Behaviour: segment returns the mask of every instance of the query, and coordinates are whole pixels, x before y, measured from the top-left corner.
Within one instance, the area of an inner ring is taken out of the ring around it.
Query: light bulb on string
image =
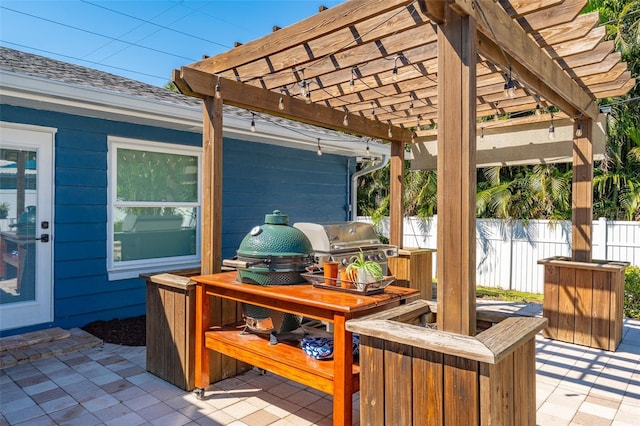
[[[575,133],[576,137],[582,137],[583,134],[582,125],[581,121],[578,121],[576,131]]]
[[[351,70],[351,75],[349,85],[349,89],[350,93],[353,93],[355,89],[355,81],[354,83],[355,75],[355,67],[352,67]]]
[[[392,129],[391,125],[391,121],[389,121],[388,124],[388,136],[389,138],[393,137]]]
[[[255,113],[252,112],[252,118],[250,128],[252,130],[250,131],[255,133],[256,131],[255,117]]]
[[[305,95],[305,101],[307,104],[311,104],[311,95],[310,91],[307,90],[306,94]]]
[[[537,104],[536,105],[535,111],[535,115],[539,120],[541,117],[541,108],[539,103]]]
[[[221,97],[220,76],[219,78],[218,76],[218,80],[215,87],[215,98],[220,99]]]
[[[322,149],[320,145],[320,140],[318,137],[317,142],[317,154],[318,156],[322,156],[323,152],[322,154]]]
[[[280,99],[279,97],[278,108],[280,110],[284,110],[284,108],[285,108],[283,95],[281,93]]]
[[[367,139],[365,152],[366,156],[370,156],[369,140]]]
[[[555,139],[555,127],[553,121],[553,113],[551,113],[551,122],[549,128],[549,139],[551,140]]]
[[[375,119],[375,105],[373,101],[371,103],[371,113],[372,119]]]
[[[346,111],[343,118],[343,124],[344,126],[348,126],[349,125],[348,114]]]
[[[481,132],[480,139],[483,140],[484,140],[484,127],[481,127]]]

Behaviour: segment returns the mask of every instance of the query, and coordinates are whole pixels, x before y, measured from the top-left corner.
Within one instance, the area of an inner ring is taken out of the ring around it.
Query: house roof
[[[34,108],[86,115],[142,124],[165,127],[194,132],[202,133],[202,101],[167,89],[105,72],[38,55],[0,46],[0,91],[2,103]],[[317,150],[317,138],[321,138],[324,152],[352,156],[364,155],[367,141],[337,132],[287,120],[268,117],[256,117],[258,132],[252,133],[249,128],[252,117],[251,112],[232,106],[225,106],[225,136],[309,150]],[[370,149],[373,155],[388,154],[389,146],[371,142]]]

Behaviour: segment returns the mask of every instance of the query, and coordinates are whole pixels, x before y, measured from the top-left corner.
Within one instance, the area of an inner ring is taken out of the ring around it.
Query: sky
[[[163,86],[171,80],[172,70],[201,60],[203,55],[213,56],[232,48],[235,42],[245,43],[271,33],[273,26],[285,27],[317,13],[320,6],[333,7],[343,0],[213,0],[209,1],[193,0],[0,0],[0,45],[10,48],[89,67],[158,86]]]

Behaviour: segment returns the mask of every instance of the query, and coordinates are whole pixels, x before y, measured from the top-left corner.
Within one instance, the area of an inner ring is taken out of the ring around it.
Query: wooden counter
[[[196,385],[199,395],[203,397],[203,389],[209,385],[209,350],[213,350],[255,366],[333,395],[333,413],[334,425],[352,425],[352,394],[359,389],[359,366],[353,362],[352,347],[352,333],[345,329],[346,321],[397,306],[416,298],[420,292],[413,289],[390,286],[381,294],[367,296],[317,288],[309,284],[295,285],[265,286],[237,283],[235,271],[217,274],[192,277],[196,284]],[[268,339],[252,334],[239,334],[240,324],[210,327],[209,314],[209,298],[212,296],[264,307],[333,323],[334,343],[334,359],[317,361],[309,357],[297,346],[283,342],[270,346]]]

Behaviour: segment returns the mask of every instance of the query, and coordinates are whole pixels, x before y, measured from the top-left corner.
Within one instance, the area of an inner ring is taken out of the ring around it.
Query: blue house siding
[[[145,282],[137,278],[109,282],[106,266],[107,244],[107,181],[108,135],[201,147],[201,134],[31,109],[2,105],[2,121],[58,128],[55,140],[54,272],[54,322],[5,331],[3,335],[20,333],[46,327],[80,327],[92,321],[143,315],[145,311]],[[345,157],[326,154],[320,157],[313,152],[225,138],[224,143],[223,186],[223,257],[232,257],[244,236],[253,226],[263,223],[265,214],[277,209],[289,215],[290,224],[301,221],[326,222],[346,220],[349,177],[354,168]]]

